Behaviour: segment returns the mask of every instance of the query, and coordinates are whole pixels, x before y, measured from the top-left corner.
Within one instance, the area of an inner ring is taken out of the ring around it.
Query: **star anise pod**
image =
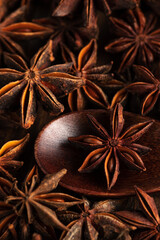
[[[22,163],[24,162],[15,160],[19,155],[24,147],[29,138],[29,134],[28,133],[25,137],[19,140],[13,140],[6,143],[0,148],[0,173],[4,175],[6,177],[12,180],[14,180],[13,176],[12,175],[9,171],[11,169],[15,169],[20,167],[24,164]]]
[[[21,112],[22,126],[29,129],[34,122],[36,117],[37,107],[37,101],[40,97],[41,102],[45,104],[44,107],[54,115],[60,114],[64,109],[63,105],[56,98],[67,94],[71,91],[77,88],[83,84],[83,80],[77,77],[72,76],[67,73],[68,69],[72,67],[72,63],[50,66],[51,62],[55,59],[52,53],[52,46],[53,42],[51,40],[45,47],[41,48],[31,61],[29,68],[26,62],[21,57],[17,55],[5,54],[5,60],[12,68],[0,68],[0,77],[3,81],[3,86],[5,83],[7,84],[0,89],[0,109],[2,110],[10,108],[15,103],[17,98],[21,95]]]
[[[68,101],[70,108],[72,111],[77,110],[79,111],[85,108],[86,103],[87,99],[99,106],[105,108],[109,108],[110,106],[107,97],[103,91],[98,85],[100,85],[103,81],[103,86],[107,86],[118,87],[123,85],[123,83],[117,80],[113,79],[113,74],[107,73],[111,70],[112,64],[97,66],[97,44],[96,39],[92,39],[86,46],[82,48],[77,58],[76,57],[73,52],[68,49],[65,45],[62,45],[62,53],[63,57],[66,62],[73,62],[72,72],[71,73],[81,78],[85,81],[85,85],[79,88],[68,95]]]
[[[146,67],[135,65],[134,68],[138,77],[141,81],[142,82],[135,82],[128,85],[126,89],[130,92],[133,93],[144,94],[148,93],[147,94],[143,102],[142,107],[141,113],[144,115],[148,113],[152,110],[158,99],[160,94],[160,80],[155,77]]]
[[[41,27],[39,26],[45,27],[50,30],[51,34],[50,33],[50,38],[53,40],[54,44],[55,51],[57,50],[58,46],[59,43],[63,43],[73,49],[79,49],[83,47],[90,39],[95,38],[98,36],[97,18],[92,7],[90,6],[89,5],[88,12],[88,17],[83,16],[83,12],[82,14],[78,13],[73,15],[71,15],[64,17],[55,17],[49,18],[35,19],[34,22],[37,23],[37,27]]]
[[[136,190],[136,194],[137,196],[143,212],[137,211],[132,212],[130,211],[122,211],[116,212],[116,216],[117,216],[121,219],[127,223],[137,227],[137,228],[141,229],[141,232],[135,235],[133,239],[136,240],[143,240],[156,239],[156,240],[160,239],[160,220],[157,208],[153,198],[151,197],[141,189],[137,187],[134,189]]]
[[[144,64],[146,65],[153,62],[155,56],[160,50],[159,42],[160,40],[160,28],[157,29],[156,26],[157,20],[154,15],[148,15],[146,19],[143,13],[139,8],[135,8],[137,9],[127,11],[129,14],[128,18],[128,22],[121,19],[110,17],[110,19],[116,29],[116,33],[120,38],[114,41],[105,47],[105,50],[110,52],[115,53],[123,52],[123,57],[119,68],[119,72],[124,70],[128,66],[132,65],[136,60],[140,64]]]
[[[63,169],[55,174],[50,174],[46,175],[44,179],[38,185],[39,179],[38,173],[35,166],[29,173],[24,183],[19,189],[17,180],[13,185],[11,182],[7,183],[7,184],[10,189],[10,195],[4,194],[5,198],[5,203],[12,207],[14,211],[14,221],[16,221],[15,226],[19,225],[21,230],[20,231],[23,237],[19,239],[28,239],[27,237],[29,234],[29,229],[31,225],[36,229],[45,234],[47,228],[54,230],[54,227],[64,230],[68,230],[68,228],[58,219],[55,211],[59,209],[66,210],[67,208],[83,202],[84,201],[70,195],[56,192],[52,192],[57,186],[60,180],[66,173],[67,170]],[[13,220],[10,214],[7,221],[3,220],[3,230],[8,231],[7,227]],[[0,177],[0,184],[4,191],[7,187],[6,185],[4,189],[4,183]],[[1,216],[1,210],[0,213]],[[0,224],[1,227],[1,221]],[[16,231],[16,229],[13,230]]]
[[[65,223],[68,222],[70,223],[66,226],[70,229],[69,230],[68,232],[64,231],[61,236],[59,240],[68,240],[72,239],[85,240],[116,239],[127,240],[131,239],[129,232],[132,228],[132,230],[135,229],[131,227],[131,228],[126,225],[121,221],[113,214],[108,211],[106,202],[104,201],[94,204],[92,208],[90,208],[90,204],[88,200],[85,200],[83,206],[79,204],[79,211],[63,211],[57,212],[57,214]]]
[[[91,172],[104,162],[104,168],[107,184],[107,189],[110,190],[115,184],[117,180],[119,174],[120,162],[123,161],[129,168],[141,171],[145,171],[146,169],[140,155],[146,154],[150,149],[149,147],[143,146],[139,144],[133,143],[137,140],[148,130],[153,123],[153,121],[148,121],[136,124],[132,126],[122,134],[122,130],[124,125],[123,108],[121,104],[117,104],[113,111],[112,122],[111,120],[112,130],[112,135],[109,135],[108,131],[91,115],[87,115],[91,123],[94,127],[97,132],[101,137],[92,135],[83,135],[76,137],[70,137],[69,141],[73,143],[79,144],[85,147],[89,147],[93,149],[86,158],[81,166],[77,171],[84,173]]]

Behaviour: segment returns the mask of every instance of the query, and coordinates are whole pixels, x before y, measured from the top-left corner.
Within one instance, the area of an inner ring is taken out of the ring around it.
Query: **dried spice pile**
[[[159,145],[160,137],[160,50],[160,0],[23,0],[0,0],[0,7],[0,185],[0,240],[75,240],[128,240],[135,239],[139,240],[160,239],[160,178]]]

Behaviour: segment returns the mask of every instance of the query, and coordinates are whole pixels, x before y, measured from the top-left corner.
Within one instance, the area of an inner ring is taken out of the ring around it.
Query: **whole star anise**
[[[157,29],[156,26],[157,20],[154,15],[150,15],[146,18],[140,8],[136,8],[136,9],[127,11],[129,12],[128,22],[121,19],[110,17],[110,19],[116,29],[116,33],[120,38],[114,41],[105,47],[105,50],[113,53],[124,52],[122,60],[119,68],[119,72],[124,70],[128,66],[132,65],[136,60],[140,64],[144,64],[146,65],[153,62],[155,56],[160,50],[159,44],[160,38],[160,28]]]
[[[160,239],[160,220],[157,208],[153,198],[151,197],[141,189],[137,187],[136,188],[136,194],[137,196],[143,212],[137,211],[132,212],[130,211],[122,211],[116,212],[116,216],[117,216],[128,224],[132,224],[130,225],[135,226],[140,229],[141,229],[141,232],[135,235],[133,239],[136,240],[143,240],[156,239],[156,240]]]
[[[19,140],[13,140],[6,143],[0,148],[0,174],[2,174],[6,177],[12,180],[15,180],[10,172],[11,168],[12,169],[16,170],[15,169],[22,166],[24,162],[15,160],[19,155],[24,147],[29,138],[29,134],[28,133],[25,137]]]
[[[34,122],[36,117],[37,107],[37,103],[38,97],[44,105],[45,103],[44,107],[54,115],[60,114],[64,109],[63,105],[56,98],[67,94],[71,91],[79,87],[83,84],[83,80],[80,78],[72,76],[67,73],[72,66],[72,63],[49,66],[54,59],[52,51],[52,46],[53,42],[50,40],[46,46],[40,49],[31,61],[30,67],[27,66],[27,64],[20,56],[16,55],[6,54],[4,59],[11,68],[0,68],[0,77],[3,81],[3,86],[6,82],[6,85],[0,89],[0,108],[1,110],[10,108],[17,101],[15,101],[21,94],[21,112],[22,126],[29,129]]]
[[[49,230],[54,233],[54,227],[64,230],[69,230],[58,218],[55,211],[58,209],[62,209],[66,210],[67,208],[80,203],[84,201],[70,195],[56,192],[54,193],[52,192],[57,186],[61,178],[66,174],[66,170],[64,169],[55,174],[46,175],[40,184],[38,184],[39,180],[39,176],[36,167],[34,167],[29,173],[23,185],[19,189],[17,181],[13,184],[10,182],[5,183],[1,177],[0,180],[0,185],[4,190],[9,189],[8,193],[3,194],[0,188],[0,191],[4,196],[6,207],[11,211],[6,216],[2,216],[3,212],[0,208],[0,225],[1,226],[0,233],[1,235],[8,234],[8,230],[7,226],[12,225],[15,233],[17,230],[16,226],[20,226],[20,234],[18,233],[16,235],[22,235],[20,239],[28,239],[31,225],[34,229],[38,229],[40,232],[45,233],[47,228],[49,235]]]
[[[131,228],[126,225],[121,221],[113,214],[108,211],[106,202],[104,201],[94,204],[92,208],[90,210],[90,202],[87,200],[85,200],[83,206],[79,205],[79,211],[75,212],[76,211],[61,211],[57,212],[58,217],[63,221],[66,223],[70,223],[66,226],[70,229],[69,230],[68,232],[64,231],[61,236],[59,240],[68,240],[72,238],[73,239],[84,240],[92,240],[113,239],[130,240],[131,238],[128,232],[132,229],[136,229],[131,227]]]
[[[160,94],[160,80],[155,77],[146,67],[135,65],[134,68],[138,78],[139,80],[140,78],[141,82],[135,82],[130,84],[126,87],[127,91],[132,92],[130,93],[146,94],[144,101],[143,101],[141,113],[144,115],[148,113],[152,110],[158,99]]]
[[[143,146],[139,144],[133,143],[137,140],[148,130],[153,123],[153,121],[148,121],[136,124],[132,126],[122,134],[122,130],[124,125],[123,108],[121,104],[117,104],[113,111],[112,122],[111,120],[112,128],[112,136],[107,131],[93,116],[87,115],[91,123],[94,127],[97,132],[101,137],[96,136],[92,135],[84,135],[76,137],[70,137],[69,141],[74,143],[79,144],[85,147],[90,147],[95,150],[90,152],[79,169],[77,171],[84,173],[91,172],[104,162],[104,168],[107,184],[107,189],[110,190],[115,184],[118,178],[119,173],[120,163],[122,160],[129,168],[141,171],[145,171],[146,169],[140,155],[146,154],[150,149],[149,147]]]
[[[76,57],[73,52],[68,49],[65,45],[62,45],[62,53],[63,57],[66,62],[73,62],[73,65],[71,73],[81,78],[85,81],[85,85],[79,88],[68,95],[68,103],[72,111],[77,110],[79,111],[85,108],[85,107],[87,100],[89,100],[99,106],[105,108],[109,108],[110,106],[107,97],[103,91],[98,85],[100,85],[103,81],[103,86],[107,86],[118,87],[123,85],[123,83],[117,80],[113,79],[113,74],[111,74],[107,73],[111,70],[112,64],[97,66],[97,44],[96,39],[92,39],[86,46],[82,48],[77,58]]]

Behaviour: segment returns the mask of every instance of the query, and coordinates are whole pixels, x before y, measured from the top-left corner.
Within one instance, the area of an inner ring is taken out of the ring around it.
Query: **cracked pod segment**
[[[62,167],[67,169],[67,173],[61,181],[61,185],[67,188],[80,193],[97,196],[106,196],[115,197],[135,194],[133,186],[136,185],[149,192],[153,192],[158,190],[160,186],[160,179],[159,172],[160,168],[159,155],[160,154],[159,145],[160,131],[158,131],[160,123],[155,121],[147,132],[137,139],[136,144],[145,146],[152,149],[148,154],[142,155],[143,162],[147,171],[137,171],[132,169],[120,159],[120,173],[115,185],[109,190],[107,190],[106,179],[104,172],[104,163],[103,163],[93,171],[88,173],[83,173],[78,171],[87,155],[92,151],[90,147],[84,149],[82,146],[72,144],[68,142],[68,137],[75,137],[83,135],[95,135],[100,137],[93,127],[93,124],[89,124],[89,121],[87,115],[92,115],[112,136],[112,129],[110,123],[112,112],[103,110],[86,110],[86,111],[71,113],[63,116],[51,122],[40,132],[35,145],[35,156],[38,164],[44,173],[52,173],[60,170]],[[125,121],[122,133],[123,134],[132,126],[136,124],[151,121],[149,118],[126,112],[123,113]]]

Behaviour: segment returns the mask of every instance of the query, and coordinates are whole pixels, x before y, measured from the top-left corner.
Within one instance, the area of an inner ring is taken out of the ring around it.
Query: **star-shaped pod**
[[[80,78],[72,76],[67,73],[72,66],[72,63],[50,66],[51,62],[54,60],[54,56],[52,54],[52,46],[53,42],[51,40],[45,47],[41,48],[31,61],[29,68],[26,62],[20,56],[7,54],[5,58],[6,63],[12,68],[0,68],[0,79],[3,86],[0,90],[0,109],[2,110],[10,108],[16,101],[21,95],[21,114],[22,126],[29,129],[34,122],[36,117],[37,107],[37,100],[39,99],[43,103],[45,108],[53,114],[56,115],[60,114],[64,109],[63,105],[58,101],[56,97],[61,97],[78,88],[83,84],[83,80]],[[5,82],[7,84],[4,86]]]
[[[146,18],[140,9],[137,8],[133,10],[129,10],[129,14],[128,21],[126,21],[112,17],[110,19],[116,29],[116,33],[120,38],[114,41],[105,47],[105,50],[110,52],[115,53],[123,52],[123,57],[118,71],[123,71],[126,67],[132,65],[136,60],[139,64],[143,64],[147,65],[154,60],[155,54],[159,53],[160,47],[159,48],[160,34],[160,28],[157,29],[156,26],[157,20],[154,15],[150,15]]]
[[[137,187],[136,188],[136,194],[138,198],[141,208],[143,212],[137,211],[132,211],[134,212],[128,211],[124,211],[116,212],[116,216],[117,216],[121,219],[128,224],[130,224],[134,226],[142,230],[137,234],[135,235],[133,239],[136,240],[147,240],[154,239],[156,240],[160,239],[160,220],[157,207],[156,206],[154,199],[141,189]]]
[[[159,97],[160,93],[160,80],[155,77],[146,67],[136,65],[138,66],[134,66],[135,71],[137,75],[138,79],[140,79],[140,82],[136,82],[129,84],[126,88],[126,90],[132,93],[145,94],[146,94],[145,98],[142,105],[142,109],[141,111],[142,115],[144,115],[148,113],[152,110],[156,103]]]
[[[112,122],[111,120],[112,130],[111,136],[108,132],[93,116],[89,115],[88,116],[90,122],[94,128],[101,137],[92,135],[84,135],[76,137],[70,137],[69,141],[74,143],[79,144],[85,147],[95,149],[91,151],[84,161],[82,165],[77,171],[84,173],[91,172],[104,162],[104,168],[107,184],[107,189],[110,190],[115,184],[117,180],[119,174],[120,164],[121,161],[125,163],[129,168],[141,171],[145,171],[146,169],[140,155],[146,154],[150,149],[149,147],[143,146],[139,144],[133,143],[137,140],[148,130],[153,123],[153,121],[148,121],[131,126],[131,127],[122,134],[122,130],[124,125],[123,108],[121,104],[117,104],[113,111]]]
[[[53,191],[57,186],[61,178],[66,174],[66,170],[64,169],[54,174],[46,175],[44,179],[39,183],[39,175],[36,167],[34,166],[27,176],[25,181],[22,185],[22,187],[18,186],[18,182],[12,183],[4,179],[0,178],[0,192],[4,197],[4,203],[8,209],[7,216],[5,215],[2,216],[1,203],[0,201],[0,216],[3,218],[0,218],[0,233],[3,237],[3,234],[7,234],[9,229],[8,230],[7,226],[12,225],[12,231],[18,235],[23,234],[19,239],[30,239],[26,237],[29,235],[31,224],[36,231],[37,228],[39,232],[45,233],[47,229],[50,229],[48,234],[52,232],[52,229],[54,233],[54,227],[64,230],[68,230],[67,228],[58,218],[55,211],[59,209],[63,209],[66,210],[67,208],[83,202],[83,201],[70,195],[61,193],[53,192]],[[20,234],[17,231],[17,225],[20,229]],[[5,192],[4,194],[2,191],[3,187]]]
[[[129,227],[126,225],[119,219],[113,214],[108,211],[106,201],[99,202],[95,204],[94,204],[92,208],[90,208],[90,204],[88,200],[85,200],[83,206],[79,204],[79,208],[77,212],[75,211],[63,211],[57,212],[57,214],[62,221],[66,223],[68,222],[70,223],[66,226],[70,229],[69,230],[68,232],[64,231],[61,236],[59,240],[68,240],[72,239],[85,240],[92,240],[113,239],[117,239],[130,240],[131,238],[129,234],[129,231],[134,229],[136,228]]]
[[[103,108],[109,108],[110,106],[107,97],[99,85],[110,87],[110,86],[115,87],[119,87],[123,85],[120,81],[113,79],[113,74],[109,73],[112,67],[112,64],[97,66],[97,48],[98,48],[96,39],[92,39],[86,46],[82,48],[77,58],[72,51],[64,45],[61,44],[62,50],[62,54],[65,61],[68,62],[72,61],[73,63],[72,74],[81,78],[85,80],[85,85],[79,88],[68,95],[68,101],[71,111],[77,110],[79,111],[84,109],[88,100]]]

